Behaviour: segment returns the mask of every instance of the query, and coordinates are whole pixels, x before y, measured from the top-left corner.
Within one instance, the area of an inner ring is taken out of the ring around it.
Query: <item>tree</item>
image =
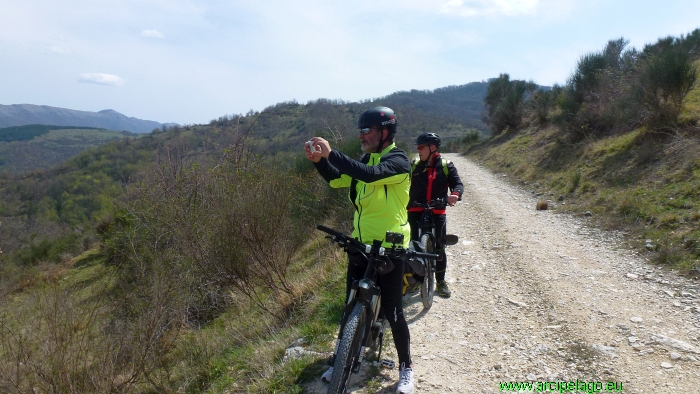
[[[522,121],[525,94],[534,92],[537,86],[534,82],[528,82],[516,80],[511,81],[508,74],[500,74],[499,77],[490,81],[484,101],[487,112],[486,118],[484,120],[495,134],[499,133],[507,128],[510,129],[517,129],[520,125]]]
[[[646,47],[643,53],[643,60],[638,88],[639,99],[645,111],[643,116],[648,124],[659,126],[675,123],[681,111],[683,101],[694,85],[697,80],[698,72],[693,64],[691,56],[679,40],[669,37],[661,40],[655,45]]]

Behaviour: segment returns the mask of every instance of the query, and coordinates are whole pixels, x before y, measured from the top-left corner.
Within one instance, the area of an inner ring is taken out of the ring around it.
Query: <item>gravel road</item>
[[[461,242],[448,248],[448,281],[453,294],[449,300],[436,297],[432,309],[424,312],[418,295],[406,299],[406,311],[410,329],[417,393],[501,393],[499,382],[603,382],[612,382],[625,393],[700,393],[700,292],[698,283],[650,265],[644,257],[624,247],[623,234],[599,230],[588,224],[586,216],[576,217],[556,213],[550,200],[550,210],[535,210],[537,199],[531,191],[508,184],[503,176],[494,174],[461,156],[446,154],[456,164],[465,186],[463,200],[448,210],[448,232],[459,236]],[[352,393],[394,393],[398,372],[382,370],[375,382],[368,385],[365,372],[352,378]],[[316,381],[307,388],[308,393],[324,393],[325,384]],[[387,358],[398,359],[390,339],[384,346]]]

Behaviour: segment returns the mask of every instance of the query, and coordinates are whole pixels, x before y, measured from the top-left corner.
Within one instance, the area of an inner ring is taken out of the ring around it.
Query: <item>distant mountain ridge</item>
[[[82,111],[41,105],[25,104],[14,104],[12,105],[0,105],[0,128],[15,126],[21,126],[33,124],[64,126],[75,126],[101,128],[109,130],[124,131],[139,133],[148,133],[157,128],[161,128],[164,124],[155,121],[145,120],[129,117],[110,109],[103,110],[98,112]]]

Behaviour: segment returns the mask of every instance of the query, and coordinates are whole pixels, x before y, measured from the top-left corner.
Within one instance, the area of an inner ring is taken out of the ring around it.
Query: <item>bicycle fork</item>
[[[381,297],[378,291],[373,296],[371,300],[371,309],[373,318],[368,339],[369,339],[369,348],[374,348],[377,352],[376,359],[372,362],[372,366],[390,369],[395,368],[395,362],[391,360],[381,358],[385,331],[388,323],[381,309]]]
[[[386,319],[380,318],[381,308],[381,301],[380,288],[374,285],[373,281],[366,279],[354,282],[351,288],[341,322],[337,343],[341,341],[345,326],[351,313],[357,304],[365,304],[365,326],[361,328],[362,332],[362,339],[360,345],[360,350],[352,364],[351,371],[355,373],[359,372],[363,357],[367,349],[373,347],[378,344],[378,351],[380,356],[383,342],[384,332],[386,324]],[[334,365],[337,349],[329,361],[329,365]],[[376,361],[373,365],[377,365]]]
[[[363,329],[364,330],[361,350],[352,368],[353,373],[358,373],[363,360],[363,356],[368,349],[376,349],[378,353],[377,360],[380,359],[384,336],[384,332],[386,325],[386,321],[381,314],[381,296],[379,287],[375,286],[364,286],[360,280],[360,291],[364,300],[368,300],[367,305],[366,314],[367,323]],[[377,365],[377,361],[372,364]]]
[[[436,235],[436,230],[434,226],[430,226],[432,227],[424,229],[419,229],[419,233],[418,237],[419,241],[424,233],[425,234],[428,233],[432,235],[432,239],[434,243],[437,240]],[[429,263],[431,266],[433,272],[435,272],[436,268],[436,262],[438,262],[434,259],[428,259]],[[436,250],[433,251],[433,253],[437,253],[437,245],[434,245]],[[429,231],[424,231],[427,230]]]

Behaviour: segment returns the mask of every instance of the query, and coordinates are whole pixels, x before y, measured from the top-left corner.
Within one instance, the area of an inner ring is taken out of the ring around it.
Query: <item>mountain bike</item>
[[[388,323],[381,312],[381,290],[377,284],[378,274],[378,269],[391,258],[403,259],[420,257],[430,259],[440,257],[435,254],[418,252],[402,247],[404,240],[403,234],[386,232],[386,241],[392,244],[391,248],[382,247],[382,240],[375,240],[372,245],[365,244],[353,238],[319,224],[318,229],[329,234],[328,238],[344,248],[352,248],[363,254],[367,260],[367,267],[361,280],[353,282],[341,321],[338,343],[335,354],[328,364],[334,366],[328,389],[328,394],[345,393],[351,372],[355,373],[359,372],[364,353],[368,349],[372,349],[378,352],[374,365],[393,369],[394,363],[389,360],[381,360],[381,352],[385,329]]]
[[[418,234],[418,239],[416,248],[425,253],[434,254],[438,248],[438,241],[436,233],[435,214],[431,211],[434,209],[444,210],[447,205],[446,199],[436,199],[423,203],[414,202],[409,206],[423,208]],[[426,260],[426,274],[421,285],[421,297],[424,309],[430,309],[433,303],[435,284],[435,278],[436,264],[442,257],[438,255],[440,257]],[[442,247],[456,244],[458,241],[458,236],[449,234],[440,239]]]

